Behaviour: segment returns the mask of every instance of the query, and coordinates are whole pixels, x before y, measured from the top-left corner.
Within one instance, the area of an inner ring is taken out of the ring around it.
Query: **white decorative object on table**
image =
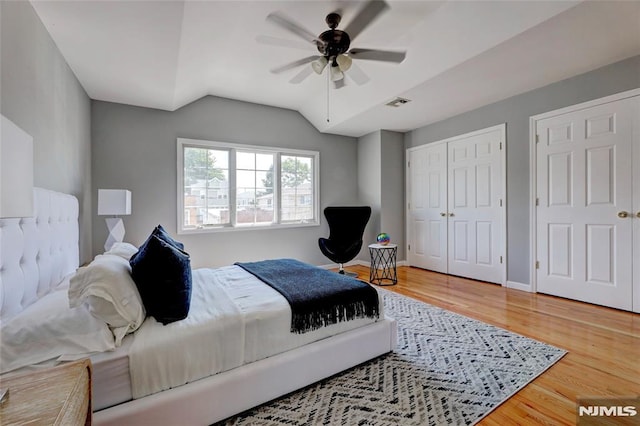
[[[98,215],[113,215],[114,217],[106,219],[109,234],[104,247],[107,252],[115,242],[122,242],[125,234],[125,230],[123,222],[118,216],[131,214],[131,191],[122,189],[99,189],[98,194]]]

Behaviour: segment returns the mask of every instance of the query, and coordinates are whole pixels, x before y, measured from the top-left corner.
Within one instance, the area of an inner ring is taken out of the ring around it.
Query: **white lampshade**
[[[116,216],[121,215],[127,215],[131,214],[131,193],[129,190],[119,189],[99,189],[98,194],[98,215],[112,215]]]
[[[331,66],[330,70],[331,76],[331,81],[335,82],[343,79],[344,78],[344,74],[340,70],[338,66]]]
[[[33,157],[33,138],[7,118],[2,115],[0,134],[0,217],[4,218],[27,217],[33,216],[33,182],[34,178]]]
[[[349,56],[342,54],[337,56],[336,61],[340,70],[343,72],[345,72],[350,69],[350,68],[352,64],[352,60]]]
[[[311,62],[312,69],[319,75],[322,74],[322,73],[328,62],[326,57],[321,57]]]

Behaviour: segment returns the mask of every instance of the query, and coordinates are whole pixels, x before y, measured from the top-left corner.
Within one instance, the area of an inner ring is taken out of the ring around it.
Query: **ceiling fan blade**
[[[284,65],[271,69],[271,73],[278,74],[283,72],[297,67],[311,62],[319,58],[319,55],[312,55]]]
[[[304,67],[301,71],[292,78],[292,79],[288,81],[293,84],[298,84],[305,80],[307,77],[313,73],[313,69],[310,67]]]
[[[279,12],[273,12],[267,16],[267,20],[297,35],[306,41],[313,43],[317,43],[317,36],[293,21]]]
[[[309,45],[301,41],[284,39],[276,37],[267,36],[263,35],[256,36],[256,42],[262,44],[283,47],[295,48],[300,49],[309,50]]]
[[[370,0],[357,14],[344,30],[350,37],[352,41],[370,24],[383,12],[389,7],[385,1],[377,0]]]
[[[348,53],[353,59],[372,60],[388,62],[401,63],[405,59],[406,55],[406,51],[387,51],[372,49],[359,49],[351,49]]]
[[[358,85],[362,85],[366,83],[370,80],[368,76],[365,73],[356,63],[352,63],[352,64],[349,70],[346,74]]]

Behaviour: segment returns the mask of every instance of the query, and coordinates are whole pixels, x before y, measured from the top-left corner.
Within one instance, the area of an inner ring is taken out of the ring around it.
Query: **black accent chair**
[[[371,208],[367,206],[345,207],[325,207],[324,212],[329,228],[330,233],[329,238],[319,238],[318,242],[320,249],[324,255],[332,261],[339,264],[339,274],[345,274],[342,264],[354,259],[359,252],[363,244],[363,233],[371,215]],[[348,274],[356,276],[358,274]]]

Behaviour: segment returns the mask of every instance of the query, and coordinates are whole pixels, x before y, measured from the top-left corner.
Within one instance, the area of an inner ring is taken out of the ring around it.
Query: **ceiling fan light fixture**
[[[406,52],[375,49],[351,48],[351,41],[356,37],[385,11],[390,8],[386,0],[361,0],[364,4],[356,14],[345,29],[338,29],[341,19],[341,12],[337,10],[328,14],[325,20],[329,29],[316,36],[299,24],[278,12],[270,13],[266,19],[315,46],[319,54],[306,57],[270,70],[278,74],[302,65],[311,64],[291,79],[290,83],[299,83],[309,75],[314,72],[320,76],[329,65],[326,78],[328,82],[333,82],[336,88],[342,87],[345,83],[345,72],[349,71],[351,79],[360,86],[370,80],[352,59],[376,61],[391,63],[402,63],[406,56]],[[278,39],[271,37],[259,37],[258,40],[266,41],[270,44],[284,45],[280,42],[272,43]]]
[[[311,64],[313,71],[319,75],[321,74],[328,63],[328,61],[326,57],[321,57],[311,62]]]
[[[337,56],[336,61],[339,68],[342,72],[345,72],[351,68],[352,63],[352,59],[348,56],[344,54],[342,54]]]
[[[330,67],[331,81],[335,82],[344,79],[344,75],[342,71],[340,70],[339,66],[332,66]]]

